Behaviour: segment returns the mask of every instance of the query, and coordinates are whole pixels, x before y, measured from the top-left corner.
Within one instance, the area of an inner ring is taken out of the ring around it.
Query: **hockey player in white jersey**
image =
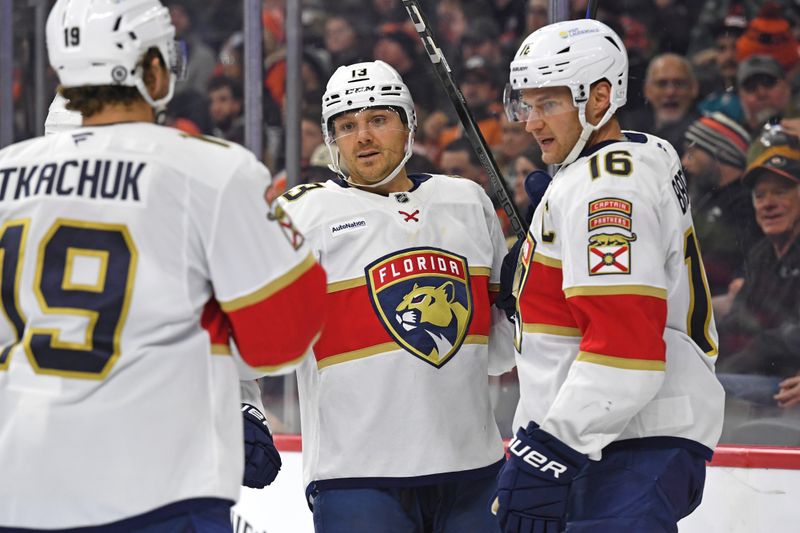
[[[246,149],[214,139],[195,138],[152,123],[171,95],[180,61],[168,12],[157,0],[58,0],[47,21],[48,50],[70,108],[83,114],[83,127],[9,146],[0,152],[0,267],[3,316],[0,332],[0,529],[50,530],[90,527],[104,531],[231,531],[229,507],[238,497],[243,470],[242,431],[234,342],[244,362],[264,372],[279,373],[297,366],[322,326],[325,301],[325,275],[288,220],[268,210],[261,197],[270,173]]]
[[[519,294],[515,314],[521,398],[515,418],[516,437],[510,443],[510,458],[499,477],[495,511],[505,532],[676,533],[676,522],[700,504],[706,467],[721,432],[724,393],[714,374],[717,338],[704,271],[693,227],[685,179],[675,150],[665,141],[647,134],[621,131],[614,112],[626,102],[628,60],[622,40],[606,25],[589,19],[552,24],[527,36],[512,62],[505,106],[514,119],[523,120],[543,152],[545,163],[561,165],[535,211],[527,240],[522,244],[514,290]]]
[[[411,153],[416,121],[412,97],[396,70],[380,60],[340,67],[330,78],[323,99],[323,133],[340,179],[298,186],[286,192],[279,200],[312,247],[328,275],[328,319],[313,354],[298,370],[302,420],[304,475],[317,533],[425,531],[432,523],[441,532],[498,531],[487,503],[495,488],[495,477],[503,461],[503,447],[490,404],[487,375],[503,373],[513,367],[512,331],[501,310],[492,305],[506,246],[491,202],[478,184],[452,176],[406,173],[405,164]]]
[[[263,488],[274,481],[282,465],[281,457],[275,446],[272,433],[264,414],[265,410],[261,396],[261,390],[257,380],[262,374],[243,364],[236,364],[241,378],[240,389],[244,430],[244,454],[245,468],[242,484],[251,488]],[[76,129],[82,125],[83,118],[80,112],[66,109],[66,99],[57,92],[49,108],[48,116],[45,121],[45,135]]]

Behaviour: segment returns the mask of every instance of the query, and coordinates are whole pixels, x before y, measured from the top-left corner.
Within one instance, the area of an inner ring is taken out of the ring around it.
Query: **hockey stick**
[[[596,15],[598,6],[597,4],[597,0],[589,0],[587,6],[586,17],[584,18],[591,19],[596,19]]]
[[[458,115],[467,137],[488,175],[498,200],[510,221],[514,234],[521,239],[526,239],[527,230],[512,199],[512,194],[500,173],[496,162],[468,107],[462,94],[453,79],[450,68],[434,38],[427,20],[417,0],[401,0],[408,13],[421,40],[438,77]]]

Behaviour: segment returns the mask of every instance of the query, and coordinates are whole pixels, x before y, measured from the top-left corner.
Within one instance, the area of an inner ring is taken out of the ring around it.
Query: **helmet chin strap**
[[[328,167],[333,171],[340,175],[346,182],[356,187],[372,189],[380,187],[391,182],[404,167],[412,154],[413,136],[413,132],[409,131],[406,144],[405,153],[403,158],[394,169],[394,170],[381,180],[375,183],[370,184],[356,183],[350,177],[345,175],[341,168],[339,163],[340,157],[340,153],[334,142],[328,145],[329,154],[331,155],[332,162]]]
[[[607,123],[613,115],[615,108],[612,104],[596,126],[587,121],[585,111],[586,105],[585,101],[578,104],[578,117],[582,127],[581,133],[578,139],[572,149],[563,161],[559,165],[563,166],[574,162],[583,150],[591,135],[593,133]]]
[[[142,78],[137,76],[135,79],[135,86],[145,101],[153,108],[157,123],[162,123],[164,119],[167,104],[172,99],[174,92],[176,77],[174,73],[169,73],[169,86],[168,93],[160,99],[154,100],[150,94]]]

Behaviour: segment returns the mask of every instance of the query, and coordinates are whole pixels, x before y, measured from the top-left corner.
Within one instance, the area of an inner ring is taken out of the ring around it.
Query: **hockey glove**
[[[506,313],[507,318],[512,322],[516,313],[516,298],[513,292],[514,288],[514,278],[518,263],[519,252],[523,243],[523,239],[518,239],[504,258],[501,269],[499,292],[494,304]],[[541,201],[544,194],[552,179],[545,171],[537,170],[526,176],[524,184],[526,193],[530,201],[525,218],[525,222],[529,226],[536,208]]]
[[[244,418],[244,449],[245,467],[243,485],[253,488],[263,488],[274,481],[282,465],[280,456],[274,445],[273,439],[264,416],[257,408],[249,404],[242,404],[242,411]]]
[[[534,421],[524,431],[521,427],[509,446],[509,458],[498,475],[498,488],[493,509],[504,533],[557,533],[561,531],[571,481],[587,462],[588,458],[541,429]]]

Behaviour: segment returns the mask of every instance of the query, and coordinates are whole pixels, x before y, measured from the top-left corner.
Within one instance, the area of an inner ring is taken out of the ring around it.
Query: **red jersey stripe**
[[[200,325],[208,334],[213,353],[219,352],[222,346],[229,347],[230,336],[231,338],[230,322],[227,316],[222,310],[218,301],[212,297],[205,305],[201,315]],[[230,350],[228,347],[228,354]]]
[[[244,307],[264,301],[277,292],[290,285],[296,280],[302,276],[317,263],[312,254],[309,253],[306,258],[290,270],[271,282],[249,294],[229,301],[220,302],[222,309],[226,312],[232,312]]]
[[[616,358],[651,361],[665,361],[665,345],[663,337],[667,314],[667,304],[666,300],[656,296],[637,294],[607,294],[603,295],[581,295],[568,298],[567,302],[575,317],[582,335],[580,351]]]
[[[377,316],[370,299],[368,287],[364,284],[357,284],[348,280],[347,285],[337,285],[333,292],[329,286],[328,301],[328,319],[325,324],[321,337],[314,347],[314,352],[320,368],[348,360],[357,359],[397,349],[398,345],[387,331]],[[470,276],[473,305],[473,317],[467,332],[467,344],[472,336],[483,337],[488,336],[491,324],[490,301],[487,276]],[[358,336],[347,333],[358,330]],[[332,357],[333,361],[325,361]]]
[[[566,331],[576,331],[578,327],[561,289],[562,283],[562,269],[539,262],[535,256],[530,265],[526,282],[519,300],[519,306],[524,328],[530,329],[533,325],[540,325],[555,326]]]
[[[287,365],[294,364],[308,349],[318,334],[324,322],[327,300],[324,296],[326,275],[323,269],[314,261],[311,266],[292,282],[261,301],[255,302],[228,313],[233,328],[233,335],[243,359],[252,366],[259,367],[267,371],[275,371]]]

